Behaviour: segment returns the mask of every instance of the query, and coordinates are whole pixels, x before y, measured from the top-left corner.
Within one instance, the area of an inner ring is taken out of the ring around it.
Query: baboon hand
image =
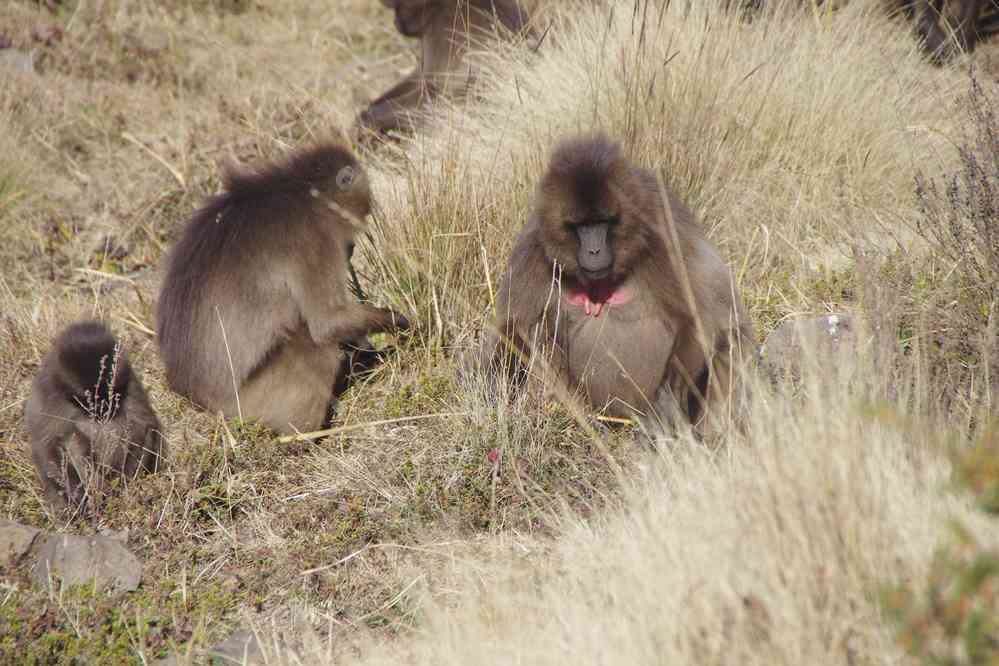
[[[407,317],[393,310],[387,310],[388,313],[391,319],[392,324],[392,328],[398,331],[405,331],[411,329],[411,324]]]

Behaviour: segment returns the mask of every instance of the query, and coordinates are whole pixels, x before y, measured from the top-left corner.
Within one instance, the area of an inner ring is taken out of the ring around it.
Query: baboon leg
[[[86,497],[86,483],[98,471],[92,461],[92,448],[90,439],[84,434],[80,432],[75,432],[66,439],[58,461],[59,473],[64,485],[65,497],[70,506],[75,507],[81,506]]]
[[[664,382],[657,391],[651,406],[646,409],[644,413],[636,413],[635,417],[643,431],[654,441],[658,439],[675,435],[677,425],[684,422],[685,414],[678,397],[668,382]]]
[[[366,336],[360,340],[343,343],[341,347],[344,353],[344,361],[334,386],[334,396],[339,396],[351,386],[356,378],[372,371],[383,362],[386,356],[392,350],[376,350]]]
[[[37,447],[32,450],[32,456],[42,484],[44,500],[55,511],[59,511],[67,506],[66,497],[68,495],[69,477],[73,477],[74,488],[79,486],[80,480],[72,466],[64,463],[65,459],[61,448],[52,443],[43,448]]]
[[[982,3],[978,0],[964,0],[960,2],[960,8],[957,19],[959,23],[956,31],[959,47],[966,52],[970,52],[974,47],[978,39],[979,16]]]
[[[143,442],[132,444],[129,448],[123,471],[124,476],[129,479],[136,477],[141,472],[155,473],[161,464],[162,448],[162,438],[160,433],[154,430],[147,430]]]
[[[942,13],[944,0],[920,0],[916,26],[917,34],[922,38],[924,51],[937,61],[943,60],[946,56],[946,46],[948,39],[948,34],[943,26],[944,20]]]
[[[431,89],[422,80],[422,76],[418,69],[371,103],[358,117],[358,126],[381,135],[393,130],[414,130],[418,122],[418,111],[431,96]]]
[[[691,391],[688,401],[688,413],[697,433],[702,436],[710,432],[717,432],[723,430],[723,425],[730,414],[734,416],[741,408],[741,402],[734,393],[737,386],[734,375],[735,369],[726,353],[717,353],[709,365],[703,369]]]
[[[259,421],[281,434],[319,430],[328,421],[334,386],[340,376],[344,362],[344,354],[338,343],[316,345],[303,330],[287,342],[239,388],[238,407],[235,399],[231,400],[223,411],[228,417],[237,417],[241,411],[243,419]]]
[[[508,379],[519,382],[526,378],[527,367],[537,351],[521,331],[517,330],[512,321],[504,320],[494,329],[485,330],[480,354],[473,361],[478,363],[482,369],[495,374],[505,374]],[[544,359],[546,365],[559,372],[565,372],[566,364],[562,356],[553,348],[550,356]],[[542,330],[538,332],[544,342],[549,342],[546,331]]]
[[[501,365],[499,361],[498,348],[500,341],[498,334],[487,328],[482,332],[480,341],[470,348],[458,353],[458,375],[464,381],[474,381],[477,377],[485,381],[490,388],[494,388]]]
[[[710,432],[721,432],[731,425],[744,432],[748,424],[748,417],[751,400],[751,386],[743,375],[745,371],[745,360],[742,356],[740,347],[734,346],[730,349],[716,352],[708,365],[698,377],[688,399],[688,407],[690,419],[695,426],[695,431],[702,436]]]

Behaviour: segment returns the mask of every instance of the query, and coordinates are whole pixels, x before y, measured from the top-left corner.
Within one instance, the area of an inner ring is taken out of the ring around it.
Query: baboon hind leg
[[[381,350],[375,349],[366,336],[360,339],[343,343],[341,347],[344,353],[344,361],[338,373],[333,392],[334,400],[352,386],[356,380],[374,371],[394,350],[390,348]]]
[[[327,424],[334,386],[338,382],[344,363],[344,354],[339,345],[334,343],[318,345],[303,331],[284,344],[264,366],[255,371],[240,388],[238,399],[233,398],[224,411],[229,418],[241,415],[243,419],[259,421],[281,434],[315,431]]]
[[[66,508],[68,503],[67,499],[71,500],[77,494],[81,481],[75,469],[66,457],[62,442],[51,442],[43,449],[34,449],[32,453],[41,482],[45,501],[53,511],[58,512]]]
[[[432,89],[422,79],[421,74],[418,69],[371,103],[359,116],[357,122],[358,129],[365,130],[378,134],[386,134],[391,131],[414,131],[420,123],[420,114],[431,97]]]
[[[966,52],[973,50],[979,38],[979,19],[985,4],[980,0],[962,0],[959,4],[959,10],[957,16],[958,26],[956,32],[959,45]]]
[[[657,391],[651,404],[643,413],[636,413],[635,417],[640,427],[653,442],[666,438],[673,438],[677,433],[677,428],[686,421],[687,416],[673,388],[669,382],[664,382]]]
[[[958,48],[967,52],[973,49],[979,38],[980,16],[985,5],[981,0],[954,0],[951,4],[956,5],[956,11],[945,11],[945,0],[922,0],[918,3],[920,8],[917,18],[917,32],[922,37],[924,50],[937,62],[944,61],[954,54],[955,49],[951,39],[951,22]]]
[[[159,431],[149,428],[142,435],[141,441],[137,440],[130,446],[124,468],[123,473],[126,478],[133,478],[141,473],[154,473],[160,469],[163,463],[163,457],[165,453],[162,435]]]
[[[942,51],[947,39],[946,33],[941,24],[943,20],[942,14],[943,8],[943,0],[918,0],[916,14],[916,31],[923,41],[923,47],[926,52],[935,59],[939,59],[943,57]]]

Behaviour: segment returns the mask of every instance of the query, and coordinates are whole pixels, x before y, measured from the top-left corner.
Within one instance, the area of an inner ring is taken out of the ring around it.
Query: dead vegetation
[[[229,4],[175,0],[13,1],[0,8],[4,33],[15,49],[36,49],[36,72],[2,71],[0,98],[0,504],[1,516],[47,529],[128,530],[128,547],[144,561],[144,586],[121,601],[88,590],[34,589],[20,571],[6,568],[0,584],[0,659],[29,655],[28,663],[149,662],[177,650],[182,664],[244,623],[283,639],[271,652],[279,663],[325,663],[331,654],[375,661],[581,663],[871,663],[904,659],[870,591],[883,580],[904,580],[924,573],[944,522],[964,515],[988,543],[997,537],[947,491],[945,448],[965,443],[993,416],[995,298],[976,267],[992,274],[991,164],[982,126],[971,120],[965,60],[937,69],[921,57],[908,29],[872,3],[855,2],[838,11],[741,22],[709,3],[550,3],[550,33],[537,53],[502,50],[482,58],[480,97],[471,107],[442,108],[441,123],[411,142],[363,156],[379,203],[372,243],[359,246],[361,280],[374,298],[411,316],[417,332],[371,379],[349,391],[340,405],[342,431],[319,443],[279,441],[260,428],[221,421],[168,392],[152,334],[161,259],[195,206],[216,189],[222,162],[274,157],[317,137],[341,136],[365,102],[412,67],[412,57],[379,3],[294,0]],[[564,134],[594,127],[622,139],[632,160],[658,170],[690,204],[732,268],[757,329],[767,332],[785,317],[849,307],[865,312],[879,349],[831,386],[815,371],[795,399],[760,388],[760,405],[748,431],[707,442],[681,441],[651,457],[624,428],[591,428],[537,392],[500,393],[456,373],[456,354],[473,343],[488,315],[499,276],[552,142]],[[21,427],[22,406],[39,360],[62,325],[83,317],[106,317],[126,344],[166,430],[171,452],[168,471],[135,480],[106,498],[99,521],[66,526],[44,509]],[[995,110],[996,76],[983,66],[978,100]],[[988,64],[991,44],[974,56]]]

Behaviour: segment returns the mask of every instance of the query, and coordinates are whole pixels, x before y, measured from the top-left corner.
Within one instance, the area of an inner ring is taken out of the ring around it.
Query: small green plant
[[[993,377],[997,364],[994,349],[996,307],[999,303],[999,117],[996,103],[972,75],[965,108],[967,122],[958,150],[960,166],[955,173],[938,181],[917,177],[918,219],[915,227],[932,249],[929,265],[946,267],[927,271],[931,278],[925,284],[914,278],[912,302],[919,307],[924,336],[935,344],[922,346],[932,366],[935,383],[947,398],[970,377]],[[953,523],[947,540],[938,548],[923,582],[909,582],[889,588],[883,597],[885,607],[898,624],[900,645],[921,663],[951,666],[982,666],[999,664],[999,551],[982,543],[967,524]],[[999,431],[993,426],[980,429],[970,447],[962,447],[953,457],[955,485],[972,493],[978,507],[988,516],[999,517]],[[988,391],[981,391],[971,396],[987,415],[991,408]]]
[[[899,624],[899,641],[909,654],[926,664],[952,666],[988,666],[999,664],[999,551],[984,546],[966,526],[954,523],[950,541],[936,552],[922,590],[915,585],[902,585],[889,589],[885,595],[886,608]],[[999,432],[989,429],[974,445],[955,458],[955,478],[959,485],[972,491],[980,508],[992,517],[999,516]]]

